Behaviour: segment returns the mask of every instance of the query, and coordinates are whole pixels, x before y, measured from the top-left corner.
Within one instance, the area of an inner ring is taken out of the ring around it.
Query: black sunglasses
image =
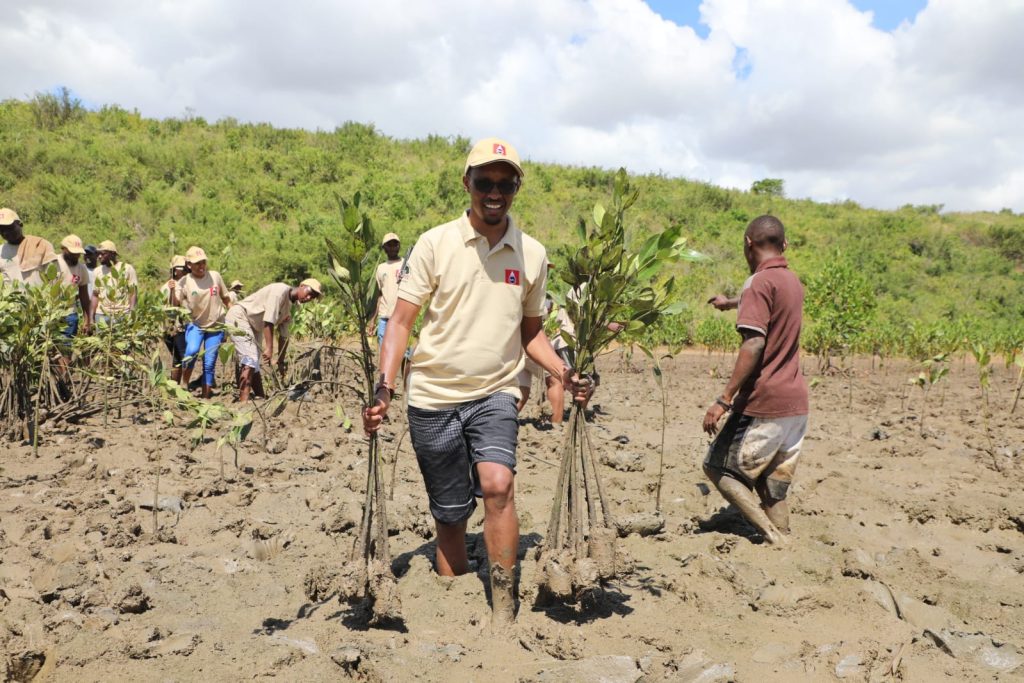
[[[496,186],[500,194],[507,195],[513,195],[517,193],[520,186],[519,180],[508,180],[494,181],[488,178],[479,177],[472,179],[473,188],[478,192],[482,194],[489,194]]]

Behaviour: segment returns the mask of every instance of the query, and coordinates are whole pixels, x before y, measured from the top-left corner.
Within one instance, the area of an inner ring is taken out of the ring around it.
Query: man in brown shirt
[[[726,499],[735,506],[760,530],[768,544],[785,544],[789,528],[787,493],[797,465],[807,424],[808,394],[799,362],[799,339],[802,320],[803,288],[782,254],[787,246],[783,224],[775,217],[765,215],[750,221],[744,237],[744,254],[752,274],[745,283],[738,301],[737,331],[744,338],[731,376],[722,394],[709,406],[703,421],[704,431],[712,435],[718,431],[717,423],[726,412],[732,413],[709,448],[703,470]],[[708,301],[721,310],[731,307],[732,301],[720,296]]]

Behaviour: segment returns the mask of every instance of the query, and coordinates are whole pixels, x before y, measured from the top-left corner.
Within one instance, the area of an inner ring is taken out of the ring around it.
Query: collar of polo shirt
[[[511,216],[507,216],[507,228],[503,236],[490,252],[494,252],[506,245],[518,252],[521,252],[521,243],[520,232]],[[485,236],[475,230],[469,220],[467,214],[464,213],[459,225],[462,238],[465,243],[481,238],[486,239]]]

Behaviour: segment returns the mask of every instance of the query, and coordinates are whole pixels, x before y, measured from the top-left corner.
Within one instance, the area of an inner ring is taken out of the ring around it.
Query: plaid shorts
[[[408,417],[411,440],[428,494],[430,511],[437,521],[444,524],[456,524],[468,518],[476,508],[476,497],[481,495],[475,465],[482,462],[503,464],[515,473],[518,424],[515,395],[499,392],[485,398],[461,404],[449,409],[431,410],[408,406]]]
[[[763,480],[768,493],[775,501],[785,499],[794,475],[801,451],[807,425],[807,415],[777,418],[760,418],[733,412],[723,426],[721,431],[709,447],[704,464],[710,468],[731,476],[751,487],[759,480]]]

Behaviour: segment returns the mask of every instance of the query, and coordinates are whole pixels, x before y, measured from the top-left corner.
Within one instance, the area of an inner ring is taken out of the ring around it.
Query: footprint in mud
[[[249,545],[249,551],[251,556],[258,561],[268,561],[279,555],[287,547],[291,544],[294,534],[290,531],[286,531],[267,539],[260,538],[258,533],[254,532]]]

